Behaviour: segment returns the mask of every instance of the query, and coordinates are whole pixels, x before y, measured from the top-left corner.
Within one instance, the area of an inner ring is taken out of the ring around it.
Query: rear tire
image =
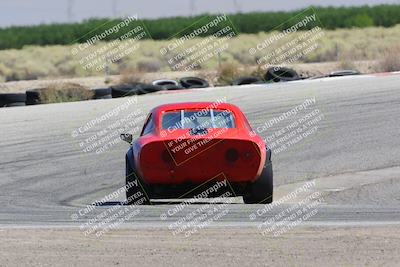
[[[151,203],[148,195],[144,187],[145,185],[141,182],[137,173],[135,169],[131,167],[128,161],[128,159],[126,159],[126,193],[127,205],[150,205]],[[146,200],[142,201],[142,199],[143,198]]]
[[[273,199],[273,177],[272,162],[267,158],[262,173],[256,181],[250,184],[246,193],[243,197],[244,204],[268,204],[272,203]]]

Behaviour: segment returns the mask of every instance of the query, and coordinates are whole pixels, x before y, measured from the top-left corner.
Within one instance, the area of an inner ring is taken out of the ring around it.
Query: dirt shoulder
[[[395,266],[400,260],[400,226],[372,226],[368,227],[300,227],[277,237],[261,235],[255,228],[206,229],[188,238],[176,237],[167,230],[134,230],[130,229],[116,230],[98,238],[90,237],[85,237],[79,229],[0,229],[0,266],[9,266],[131,266],[225,266],[229,265],[240,266],[294,266],[365,266],[376,265]]]

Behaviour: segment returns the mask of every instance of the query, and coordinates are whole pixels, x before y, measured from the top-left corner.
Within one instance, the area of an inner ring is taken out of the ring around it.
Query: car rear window
[[[209,110],[180,110],[168,111],[163,114],[162,119],[162,129],[181,129],[204,128],[235,128],[235,125],[232,113],[227,110],[219,110],[211,109]]]

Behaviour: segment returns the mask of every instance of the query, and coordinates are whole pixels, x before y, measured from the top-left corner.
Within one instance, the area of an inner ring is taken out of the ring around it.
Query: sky
[[[134,15],[138,15],[139,18],[152,18],[176,16],[184,16],[208,13],[229,13],[257,11],[268,11],[293,10],[305,8],[310,5],[327,6],[371,5],[387,3],[392,3],[400,4],[400,0],[318,0],[283,0],[279,1],[273,0],[0,0],[0,27],[5,27],[15,25],[31,25],[43,23],[64,22],[75,22],[94,17],[108,17]]]

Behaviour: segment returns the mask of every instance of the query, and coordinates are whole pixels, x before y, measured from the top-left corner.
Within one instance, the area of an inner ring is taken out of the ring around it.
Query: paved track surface
[[[105,152],[100,154],[83,152],[80,143],[137,109],[146,114],[153,106],[165,103],[185,101],[214,101],[222,99],[239,106],[247,116],[250,122],[263,138],[274,133],[317,108],[323,118],[311,127],[317,126],[311,134],[289,147],[273,154],[273,159],[276,189],[275,200],[299,188],[308,180],[316,183],[310,192],[319,192],[323,198],[316,214],[306,221],[310,224],[400,224],[400,101],[400,74],[380,77],[364,76],[326,79],[277,84],[190,90],[185,92],[139,96],[138,98],[127,98],[0,109],[0,224],[4,227],[45,226],[76,226],[125,200],[123,194],[99,207],[84,216],[79,215],[79,210],[111,193],[124,185],[124,158],[128,145],[122,142],[113,145]],[[212,225],[249,226],[274,215],[299,201],[301,195],[277,206],[274,210],[250,220],[251,215],[262,209],[263,205],[244,205],[239,198],[233,199],[234,204],[228,205],[229,213]],[[176,205],[140,206],[140,213],[127,220],[126,227],[156,227],[165,225],[198,208],[201,204],[188,206],[179,214],[160,220],[160,216]],[[92,120],[126,103],[130,99],[137,102],[117,115],[95,125],[84,133],[72,138],[72,132]],[[297,114],[281,121],[264,130],[260,127],[266,122],[285,113],[305,101],[315,97],[315,103]]]

